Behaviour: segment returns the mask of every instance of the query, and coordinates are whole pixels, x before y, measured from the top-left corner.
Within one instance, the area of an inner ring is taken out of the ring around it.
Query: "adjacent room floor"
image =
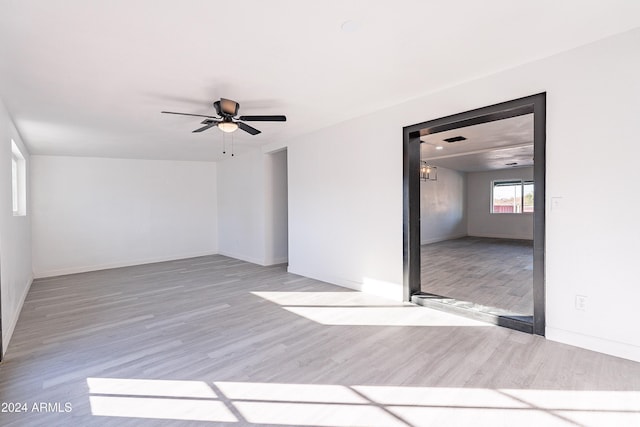
[[[217,425],[242,426],[274,425],[355,426],[640,425],[640,364],[581,349],[442,312],[383,299],[287,273],[284,267],[262,267],[222,256],[205,257],[37,280],[33,283],[0,372],[0,400],[5,403],[25,403],[24,410],[1,413],[2,426],[162,426]]]
[[[500,309],[514,315],[533,315],[533,241],[474,237],[465,237],[421,246],[421,287],[423,292],[444,296]]]

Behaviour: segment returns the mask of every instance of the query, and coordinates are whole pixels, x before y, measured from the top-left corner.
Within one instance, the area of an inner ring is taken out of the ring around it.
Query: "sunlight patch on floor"
[[[336,427],[385,427],[408,426],[396,418],[391,414],[378,407],[362,405],[320,404],[285,403],[261,402],[238,402],[234,404],[246,420],[252,423],[261,424]]]
[[[89,398],[92,414],[98,416],[127,417],[139,418],[185,420],[231,422],[237,422],[237,418],[228,409],[206,382],[197,381],[135,379],[101,378],[90,378],[86,379],[90,394]]]
[[[217,401],[185,399],[152,398],[144,397],[96,396],[89,396],[92,414],[97,416],[128,417],[154,419],[188,420],[201,421],[238,422],[237,418],[230,412],[223,402]]]
[[[383,405],[401,405],[435,407],[455,407],[460,406],[484,408],[525,408],[530,406],[497,390],[474,388],[430,387],[375,386],[353,386],[353,389],[371,401]]]
[[[225,382],[214,382],[215,386],[229,399],[236,400],[279,401],[305,403],[332,403],[355,404],[365,404],[369,401],[351,389],[340,385],[291,384],[271,383]]]
[[[340,307],[285,307],[284,309],[315,322],[325,325],[344,326],[458,326],[493,327],[494,325],[422,307],[350,307],[346,308]]]
[[[285,306],[360,306],[402,306],[406,304],[386,298],[356,291],[334,292],[296,292],[275,291],[271,292],[250,292],[253,294],[277,304]]]
[[[323,325],[344,326],[458,326],[491,327],[495,325],[427,308],[399,302],[380,297],[359,292],[251,292],[255,295],[277,304],[286,310],[299,316]]]
[[[444,387],[350,385],[216,381],[209,384],[199,381],[176,381],[99,378],[87,378],[91,392],[89,398],[93,415],[102,416],[224,422],[246,424],[263,424],[335,427],[378,426],[490,426],[511,425],[534,426],[615,425],[640,425],[640,391],[594,391],[503,389]]]
[[[156,396],[169,397],[192,398],[216,398],[217,396],[206,382],[200,381],[164,380],[134,379],[101,378],[87,378],[87,383],[91,394],[127,395],[130,396]]]
[[[640,411],[640,392],[634,391],[575,391],[569,392],[562,390],[528,390],[510,389],[508,390],[501,390],[504,394],[520,400],[525,401],[532,406],[547,408],[551,407],[560,408],[569,408],[577,410],[590,410],[594,409],[612,411]]]

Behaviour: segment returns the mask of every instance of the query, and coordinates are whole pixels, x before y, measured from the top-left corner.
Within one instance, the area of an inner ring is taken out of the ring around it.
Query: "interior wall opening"
[[[284,264],[288,262],[288,176],[287,149],[281,150],[267,154],[268,176],[268,182],[270,198],[270,209],[267,209],[266,240],[267,245],[266,252],[266,264],[270,265],[277,264]]]
[[[405,128],[404,191],[405,299],[423,305],[454,312],[523,331],[544,336],[544,93],[411,126]]]
[[[477,305],[476,309],[520,319],[531,323],[533,315],[533,229],[534,193],[533,113],[421,136],[421,222],[421,289],[423,293],[440,297],[441,302]]]

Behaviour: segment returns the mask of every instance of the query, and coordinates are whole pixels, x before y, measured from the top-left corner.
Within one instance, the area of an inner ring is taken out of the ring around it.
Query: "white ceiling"
[[[640,2],[632,0],[535,0],[516,2],[509,0],[413,0],[341,1],[247,0],[240,2],[204,0],[58,0],[0,0],[0,94],[32,153],[161,159],[220,160],[221,132],[215,128],[199,134],[190,133],[200,125],[197,118],[162,115],[161,110],[212,114],[211,101],[225,96],[241,103],[241,114],[287,114],[287,123],[256,123],[262,135],[234,134],[237,151],[275,141],[286,140],[447,86],[531,61],[640,26]],[[340,27],[347,20],[355,22],[358,31],[344,32]]]
[[[443,132],[431,134],[421,137],[421,159],[433,165],[465,172],[475,172],[520,167],[533,166],[533,113],[511,118],[461,128]],[[466,140],[449,143],[443,140],[461,135]]]

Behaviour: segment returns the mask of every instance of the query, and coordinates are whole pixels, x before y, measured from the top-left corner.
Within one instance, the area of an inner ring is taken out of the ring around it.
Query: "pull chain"
[[[220,132],[222,133],[222,153],[225,154],[226,154],[225,141],[225,134],[224,132]]]
[[[234,135],[232,132],[231,137],[231,155],[233,158],[234,154]]]

